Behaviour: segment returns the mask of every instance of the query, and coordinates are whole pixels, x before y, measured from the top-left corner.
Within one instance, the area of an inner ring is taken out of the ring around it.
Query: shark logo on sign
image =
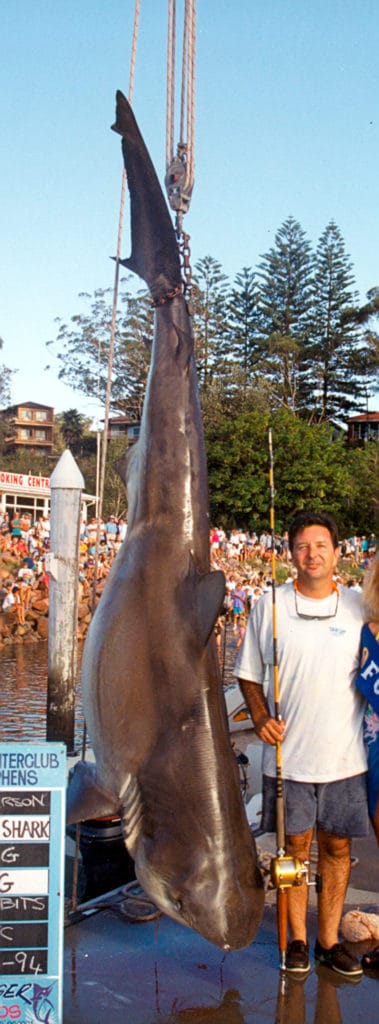
[[[54,982],[48,986],[43,987],[34,982],[34,989],[32,1003],[34,1015],[34,1021],[40,1024],[55,1024],[56,1018],[53,1003],[50,1001],[49,996],[55,984]]]

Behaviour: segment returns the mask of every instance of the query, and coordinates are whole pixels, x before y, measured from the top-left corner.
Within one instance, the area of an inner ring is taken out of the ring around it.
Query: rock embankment
[[[38,591],[31,591],[29,605],[24,610],[24,622],[19,622],[16,610],[0,611],[0,650],[9,644],[20,643],[32,643],[40,641],[46,641],[48,637],[48,620],[49,602],[48,593],[44,596]],[[92,615],[92,599],[91,592],[85,595],[80,593],[78,605],[78,640],[84,641]],[[104,580],[97,584],[95,605],[97,604],[104,585]]]

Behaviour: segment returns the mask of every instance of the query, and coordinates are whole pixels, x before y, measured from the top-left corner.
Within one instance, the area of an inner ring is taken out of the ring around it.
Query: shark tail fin
[[[175,232],[167,205],[152,162],[140,132],[130,105],[122,92],[118,91],[116,95],[116,120],[112,129],[122,136],[122,148],[131,203],[131,222],[132,252],[129,259],[121,261],[124,266],[136,273],[147,283],[154,301],[158,303],[177,289],[182,287],[179,252]]]

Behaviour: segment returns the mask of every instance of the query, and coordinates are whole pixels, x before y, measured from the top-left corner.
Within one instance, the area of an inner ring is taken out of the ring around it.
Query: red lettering
[[[14,485],[22,487],[23,485],[23,474],[16,474],[8,472],[3,471],[0,475],[0,479],[2,484],[9,485]]]
[[[0,470],[0,486],[7,487],[34,487],[39,490],[50,490],[50,481],[48,476],[26,476],[22,473],[11,473],[4,469]]]
[[[39,477],[30,475],[26,476],[22,474],[14,473],[2,470],[4,471],[0,471],[0,486],[5,487],[14,487],[43,490],[49,491],[50,487],[50,482],[49,478]]]

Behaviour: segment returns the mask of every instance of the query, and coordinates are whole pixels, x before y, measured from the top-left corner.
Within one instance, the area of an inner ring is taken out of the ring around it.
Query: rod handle
[[[280,887],[277,891],[277,921],[278,943],[280,958],[280,964],[282,968],[285,967],[285,961],[287,945],[288,906],[288,894],[285,888]]]

